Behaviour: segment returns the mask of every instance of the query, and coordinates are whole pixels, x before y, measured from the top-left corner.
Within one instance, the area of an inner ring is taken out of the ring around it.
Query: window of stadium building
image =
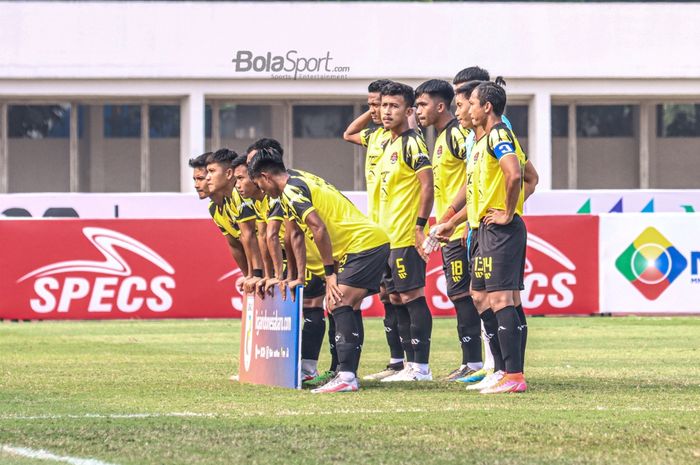
[[[179,105],[113,104],[74,104],[8,105],[8,192],[110,192],[179,191],[180,109]],[[71,113],[76,110],[76,117],[72,120]],[[42,168],[34,170],[26,169],[33,166]]]
[[[306,105],[298,104],[293,106],[293,167],[310,171],[326,179],[340,189],[351,191],[354,187],[354,178],[356,149],[354,145],[344,141],[342,137],[343,133],[354,117],[354,105]]]
[[[650,153],[649,180],[649,186],[653,188],[699,188],[697,174],[700,170],[700,114],[700,103],[669,103],[656,105],[656,138],[652,141]]]
[[[284,140],[283,136],[285,125],[285,107],[281,104],[260,104],[248,103],[242,104],[225,101],[211,100],[205,106],[205,149],[209,151],[216,150],[222,147],[227,147],[239,153],[243,153],[250,144],[262,137],[270,137],[280,140]]]
[[[640,188],[640,158],[638,130],[639,122],[639,105],[600,105],[576,105],[576,187],[580,189],[601,188]]]
[[[7,164],[8,192],[66,192],[70,190],[70,142],[69,135],[71,106],[65,102],[48,105],[9,105],[7,109]]]

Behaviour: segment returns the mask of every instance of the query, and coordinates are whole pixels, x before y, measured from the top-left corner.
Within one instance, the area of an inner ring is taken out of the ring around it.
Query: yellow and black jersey
[[[478,212],[478,201],[480,194],[478,189],[479,167],[479,160],[481,157],[480,152],[484,149],[480,146],[487,141],[485,136],[480,140],[481,144],[475,140],[471,147],[467,148],[466,181],[466,200],[467,222],[468,227],[475,230],[479,227]]]
[[[345,197],[337,188],[321,178],[310,173],[297,170],[287,170],[290,176],[284,189],[281,199],[291,218],[300,225],[305,225],[306,217],[315,210],[326,226],[332,245],[334,260],[339,261],[348,253],[357,253],[378,247],[389,242],[387,237],[380,227],[367,219],[350,200]]]
[[[508,156],[516,156],[523,174],[527,158],[513,132],[503,123],[498,123],[487,134],[477,141],[472,151],[472,158],[478,165],[476,171],[476,177],[473,181],[476,200],[472,206],[472,212],[468,211],[468,215],[473,215],[477,223],[484,217],[489,209],[506,210],[506,194],[505,177],[499,163],[502,158]],[[514,212],[522,216],[523,212],[524,196],[523,181],[521,181],[520,195]]]
[[[229,235],[237,239],[240,237],[240,230],[235,220],[231,217],[229,207],[228,209],[229,198],[225,197],[221,207],[212,201],[210,201],[208,209],[211,216],[215,223],[219,228],[223,235]]]
[[[433,153],[432,163],[434,176],[435,206],[438,219],[445,213],[466,181],[466,148],[465,143],[466,137],[458,121],[454,118],[437,136]],[[460,239],[466,226],[462,223],[456,229],[450,240]]]
[[[362,146],[367,148],[365,163],[365,175],[367,191],[367,215],[369,219],[378,224],[379,215],[378,212],[380,186],[378,181],[379,175],[376,171],[376,167],[391,136],[391,132],[381,127],[363,129],[360,134]]]
[[[236,223],[241,223],[249,221],[256,220],[257,218],[255,211],[254,201],[251,199],[244,199],[236,189],[234,188],[228,203],[228,207],[231,216]]]
[[[283,217],[295,222],[299,227],[304,235],[306,254],[306,267],[308,272],[317,276],[324,277],[325,275],[323,262],[314,241],[312,232],[305,223],[300,224],[296,222],[294,218],[287,208],[280,202],[279,210],[282,212]]]
[[[261,200],[253,200],[253,207],[256,217],[256,222],[267,223],[268,219],[269,212],[270,206],[269,207],[270,199],[266,194]]]
[[[224,197],[222,205],[217,205],[212,201],[209,205],[209,211],[214,221],[221,231],[223,235],[230,235],[237,239],[240,237],[240,229],[238,225],[240,223],[257,219],[256,218],[253,201],[249,199],[243,199],[235,188],[230,197]]]
[[[266,224],[270,221],[277,220],[282,222],[279,231],[279,238],[281,246],[284,250],[284,237],[285,233],[284,216],[279,199],[272,199],[266,195],[260,200],[254,200],[253,204],[257,222]]]
[[[380,194],[379,223],[387,233],[390,239],[392,249],[415,245],[415,225],[418,213],[420,200],[420,183],[417,177],[417,173],[432,168],[424,138],[413,129],[409,129],[398,137],[386,145],[384,152],[378,164],[380,175]]]

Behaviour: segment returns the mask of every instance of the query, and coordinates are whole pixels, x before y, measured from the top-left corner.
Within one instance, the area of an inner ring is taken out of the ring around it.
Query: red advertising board
[[[0,316],[5,319],[108,319],[131,318],[240,318],[243,301],[234,284],[240,272],[231,257],[224,239],[210,220],[10,220],[0,221]],[[584,215],[525,217],[529,233],[523,302],[528,314],[590,314],[599,312],[598,271],[598,217]],[[455,313],[447,295],[440,253],[433,253],[427,267],[426,297],[435,316],[449,316]],[[383,316],[383,308],[375,295],[363,304],[367,316]]]
[[[599,312],[598,260],[598,231],[599,217],[590,215],[571,215],[567,216],[529,216],[524,218],[528,229],[528,242],[525,275],[525,290],[521,292],[524,308],[527,314],[541,315],[552,314],[591,314]],[[434,316],[454,316],[454,308],[447,296],[445,278],[442,269],[442,260],[440,252],[431,255],[427,268],[426,297]],[[370,303],[366,301],[366,316],[383,316],[383,308],[376,295]]]
[[[0,318],[13,319],[107,319],[130,318],[183,318],[200,317],[221,318],[240,317],[241,297],[234,289],[235,279],[240,273],[229,253],[225,241],[213,223],[208,220],[7,220],[0,223]]]

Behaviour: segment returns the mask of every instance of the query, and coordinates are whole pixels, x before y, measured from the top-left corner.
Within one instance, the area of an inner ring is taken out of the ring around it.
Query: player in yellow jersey
[[[383,379],[382,382],[429,380],[433,378],[429,366],[430,341],[432,330],[432,317],[424,295],[427,256],[423,255],[422,244],[425,239],[425,229],[433,204],[433,175],[424,139],[419,133],[409,127],[409,118],[412,114],[415,94],[410,86],[394,82],[382,87],[381,110],[383,126],[392,134],[377,165],[380,179],[379,223],[388,234],[391,244],[391,251],[384,283],[392,303],[396,305],[400,339],[406,355],[405,368],[398,373]]]
[[[255,285],[263,276],[263,267],[262,258],[256,236],[255,217],[252,200],[242,198],[234,186],[232,162],[238,155],[233,151],[223,148],[207,157],[207,182],[210,192],[214,211],[213,216],[218,225],[226,229],[229,234],[241,241],[248,263],[248,272],[242,289],[248,293],[255,292]]]
[[[367,102],[370,109],[358,117],[349,125],[343,135],[344,140],[362,146],[366,148],[365,167],[365,176],[367,195],[367,216],[372,222],[379,223],[379,175],[376,171],[377,164],[392,133],[383,127],[381,117],[381,89],[392,81],[383,79],[374,81],[369,84]],[[404,368],[404,351],[399,337],[397,311],[383,285],[379,295],[385,310],[384,324],[386,340],[390,350],[390,359],[385,370],[365,376],[364,379],[373,380],[380,380],[399,372]]]
[[[488,302],[489,308],[495,313],[498,324],[498,339],[506,370],[501,378],[491,386],[483,389],[481,393],[523,392],[528,388],[523,375],[522,340],[522,324],[515,306],[515,295],[523,286],[523,281],[527,235],[525,225],[521,217],[524,203],[524,171],[527,160],[512,131],[501,120],[506,103],[506,93],[502,86],[487,81],[478,85],[472,92],[469,99],[470,107],[469,114],[475,127],[483,131],[483,135],[478,138],[472,151],[472,158],[476,165],[473,182],[477,202],[468,202],[468,217],[471,222],[479,221],[479,226],[473,260],[472,275],[472,286],[474,301]]]
[[[262,149],[252,159],[249,166],[251,177],[269,197],[281,198],[283,205],[294,220],[294,230],[299,231],[298,227],[310,231],[323,262],[326,279],[326,304],[333,315],[336,329],[336,348],[339,360],[337,377],[311,392],[316,393],[355,391],[359,388],[356,374],[359,363],[363,334],[360,305],[365,295],[378,292],[383,268],[389,253],[389,240],[382,229],[370,221],[335,187],[315,175],[297,170],[287,170],[279,153],[273,150]],[[305,244],[302,240],[294,245],[299,271],[305,269]]]
[[[248,262],[242,245],[239,239],[240,235],[240,231],[223,216],[223,209],[218,209],[216,204],[211,199],[208,209],[212,218],[219,229],[226,239],[230,251],[237,265],[240,269],[244,278],[248,273]],[[207,158],[213,154],[212,152],[207,152],[189,160],[189,165],[193,170],[193,179],[195,189],[200,199],[210,198],[211,194],[206,180],[207,172],[206,168],[207,164]],[[242,289],[243,279],[236,283],[236,288]],[[220,201],[217,194],[216,198]]]
[[[485,359],[484,368],[473,375],[459,379],[459,381],[468,382],[483,381],[466,389],[478,389],[487,385],[489,380],[483,378],[504,369],[504,364],[500,350],[497,331],[498,325],[495,315],[486,302],[476,306],[482,320]],[[462,127],[471,131],[467,136],[465,146],[468,161],[472,161],[471,155],[475,140],[475,134],[483,135],[482,129],[474,128],[469,113],[470,106],[468,100],[471,93],[482,81],[474,80],[462,85],[457,88],[455,97],[456,109],[456,115]],[[458,213],[446,222],[436,225],[435,229],[441,241],[448,241],[452,231],[460,224],[467,220],[466,200],[467,196],[466,191],[467,185],[474,187],[472,183],[468,182],[452,201],[452,206]],[[538,175],[532,163],[528,159],[524,173],[524,182],[525,200],[534,192],[538,180]],[[527,326],[525,316],[520,299],[519,292],[515,292],[516,308],[522,323],[523,345],[523,355],[527,336]],[[467,234],[463,239],[469,249],[476,246],[476,233],[479,225],[477,220],[469,223]],[[488,78],[488,73],[480,68],[474,67],[463,70],[455,77],[455,81],[466,76],[474,76]],[[474,177],[475,164],[467,162],[467,181],[472,181]],[[470,200],[476,201],[476,192],[471,192]],[[510,128],[510,122],[503,116],[502,121]]]
[[[432,159],[434,179],[436,217],[440,218],[439,223],[443,223],[456,213],[451,202],[466,182],[466,171],[465,162],[466,156],[465,133],[450,109],[454,95],[453,87],[446,81],[434,79],[422,83],[416,90],[416,115],[423,128],[434,127],[437,134]],[[470,282],[466,248],[461,239],[466,226],[462,224],[454,230],[448,241],[441,249],[448,296],[455,306],[457,321],[457,331],[462,351],[461,366],[451,372],[444,380],[451,381],[471,376],[483,368],[481,337],[481,322],[476,308],[470,295]]]
[[[296,267],[288,271],[288,276],[284,277],[281,262],[284,253],[279,238],[282,231],[286,216],[281,206],[280,199],[270,198],[253,183],[248,174],[248,163],[260,148],[277,148],[282,149],[278,141],[266,138],[257,141],[248,148],[246,156],[242,162],[234,163],[235,168],[234,175],[237,181],[236,187],[243,196],[247,196],[257,201],[256,211],[258,218],[259,236],[263,235],[262,230],[267,230],[263,242],[271,257],[275,257],[274,275],[267,277],[267,282],[258,284],[260,292],[271,292],[275,284],[284,281],[285,285],[289,282],[304,283],[303,321],[301,346],[302,380],[308,385],[310,381],[320,376],[317,369],[318,360],[326,328],[323,306],[323,299],[325,295],[325,286],[323,277],[323,266],[320,258],[313,248],[307,247],[307,273],[297,280]],[[294,257],[290,250],[289,258],[293,261]],[[335,352],[332,348],[331,355],[333,359]]]

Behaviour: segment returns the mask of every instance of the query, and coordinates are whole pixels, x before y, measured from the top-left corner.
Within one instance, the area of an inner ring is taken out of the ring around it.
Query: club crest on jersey
[[[398,158],[398,154],[397,152],[393,152],[390,159],[392,164],[395,164],[397,162]]]

